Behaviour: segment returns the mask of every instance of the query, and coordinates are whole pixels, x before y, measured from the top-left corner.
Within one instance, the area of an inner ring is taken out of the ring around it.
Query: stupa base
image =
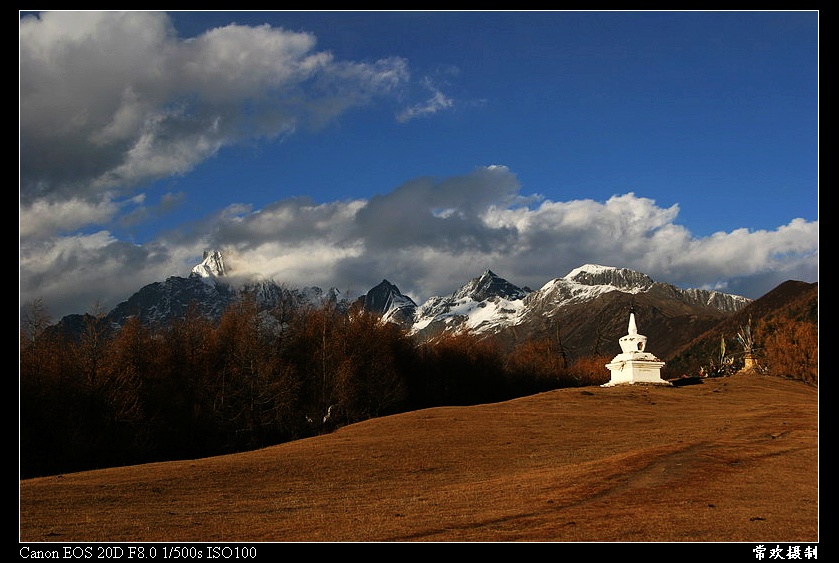
[[[611,380],[607,383],[600,386],[603,387],[609,387],[619,385],[645,384],[648,385],[671,385],[671,383],[661,378],[660,371],[665,364],[664,362],[648,361],[638,361],[628,360],[615,362],[605,365],[611,371]]]

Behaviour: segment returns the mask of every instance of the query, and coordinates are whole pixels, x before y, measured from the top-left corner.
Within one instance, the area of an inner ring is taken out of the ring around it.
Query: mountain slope
[[[691,337],[711,329],[728,316],[725,312],[706,308],[698,309],[682,302],[670,299],[663,300],[649,293],[630,294],[614,290],[589,301],[572,302],[560,307],[549,309],[542,315],[532,315],[528,321],[501,331],[500,336],[508,342],[520,342],[527,339],[551,337],[558,341],[568,357],[577,358],[590,355],[611,357],[620,352],[619,338],[626,334],[629,311],[634,308],[639,332],[648,337],[648,350],[665,361]]]
[[[794,280],[790,280],[781,284],[760,298],[685,342],[673,352],[669,365],[672,369],[687,373],[696,373],[698,369],[719,356],[721,338],[726,338],[732,345],[735,337],[740,328],[750,324],[753,329],[763,320],[779,317],[793,319],[818,325],[818,283],[808,283]]]
[[[664,359],[685,342],[715,325],[721,320],[750,303],[748,298],[708,290],[684,289],[655,281],[645,274],[628,269],[589,264],[575,269],[565,276],[553,279],[536,291],[521,289],[489,271],[472,280],[449,296],[431,298],[418,308],[411,331],[421,339],[432,339],[443,333],[466,329],[476,334],[497,336],[502,345],[511,346],[528,339],[551,338],[560,341],[562,347],[571,357],[602,354],[613,355],[621,351],[617,342],[625,332],[629,307],[635,307],[642,332],[649,337],[654,352]]]

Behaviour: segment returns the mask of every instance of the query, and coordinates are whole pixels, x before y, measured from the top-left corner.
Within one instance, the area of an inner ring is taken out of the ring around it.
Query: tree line
[[[253,298],[245,296],[230,306],[216,323],[191,310],[181,318],[164,326],[150,327],[132,318],[116,331],[104,323],[103,315],[86,315],[82,331],[74,336],[51,329],[43,305],[35,302],[21,322],[20,361],[20,478],[155,461],[196,458],[248,450],[329,432],[337,427],[375,417],[434,406],[475,404],[498,401],[563,387],[592,385],[607,382],[606,357],[585,357],[571,363],[561,347],[549,338],[526,342],[509,349],[493,339],[465,333],[447,334],[428,342],[418,342],[401,328],[360,307],[340,310],[333,305],[289,307],[261,310]]]

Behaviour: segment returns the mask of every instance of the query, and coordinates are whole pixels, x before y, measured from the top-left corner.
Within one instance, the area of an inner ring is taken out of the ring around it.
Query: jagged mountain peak
[[[528,292],[504,279],[487,269],[479,276],[472,279],[447,297],[432,297],[415,311],[415,317],[410,329],[414,334],[422,332],[434,334],[447,330],[457,330],[460,326],[476,332],[490,332],[497,326],[514,323],[513,319],[519,312]]]
[[[385,320],[401,325],[407,328],[412,324],[417,306],[411,298],[401,293],[397,286],[385,279],[360,298],[365,310],[378,314]]]
[[[466,298],[470,298],[476,301],[484,301],[491,298],[500,298],[510,300],[516,300],[525,297],[527,292],[497,275],[488,268],[479,276],[471,280],[452,295],[453,299],[457,300]]]
[[[398,291],[398,287],[394,284],[389,281],[385,278],[378,285],[373,288],[373,290],[380,288],[386,289],[389,290],[394,290]]]
[[[417,309],[411,331],[421,337],[435,337],[445,331],[467,329],[475,333],[508,333],[514,339],[537,333],[553,320],[569,314],[580,316],[577,320],[562,320],[569,329],[576,324],[583,327],[579,334],[594,333],[610,322],[611,318],[594,319],[588,312],[616,300],[639,297],[646,301],[655,302],[655,310],[667,310],[670,315],[701,319],[690,321],[692,326],[710,319],[715,320],[742,307],[751,300],[742,297],[700,290],[683,290],[669,284],[656,282],[647,275],[630,269],[592,264],[586,264],[573,270],[565,276],[553,279],[536,291],[518,288],[489,270],[471,280],[450,296],[431,298]],[[584,323],[594,323],[593,327]]]
[[[395,309],[408,307],[415,308],[416,304],[411,298],[402,294],[396,285],[391,283],[387,279],[383,279],[379,284],[368,291],[364,298],[364,306],[366,310],[380,314],[386,314]]]
[[[202,262],[193,267],[191,271],[191,275],[197,276],[207,280],[211,280],[217,277],[223,277],[226,273],[223,256],[221,252],[217,250],[211,250],[209,251],[204,251]]]

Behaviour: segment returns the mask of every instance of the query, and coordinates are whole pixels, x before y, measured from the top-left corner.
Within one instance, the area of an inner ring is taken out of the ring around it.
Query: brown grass
[[[117,468],[20,481],[20,540],[26,542],[292,542],[818,542],[818,389],[795,381],[743,374],[680,387],[630,386],[564,389],[501,403],[471,407],[435,408],[366,421],[326,435],[236,455]]]

